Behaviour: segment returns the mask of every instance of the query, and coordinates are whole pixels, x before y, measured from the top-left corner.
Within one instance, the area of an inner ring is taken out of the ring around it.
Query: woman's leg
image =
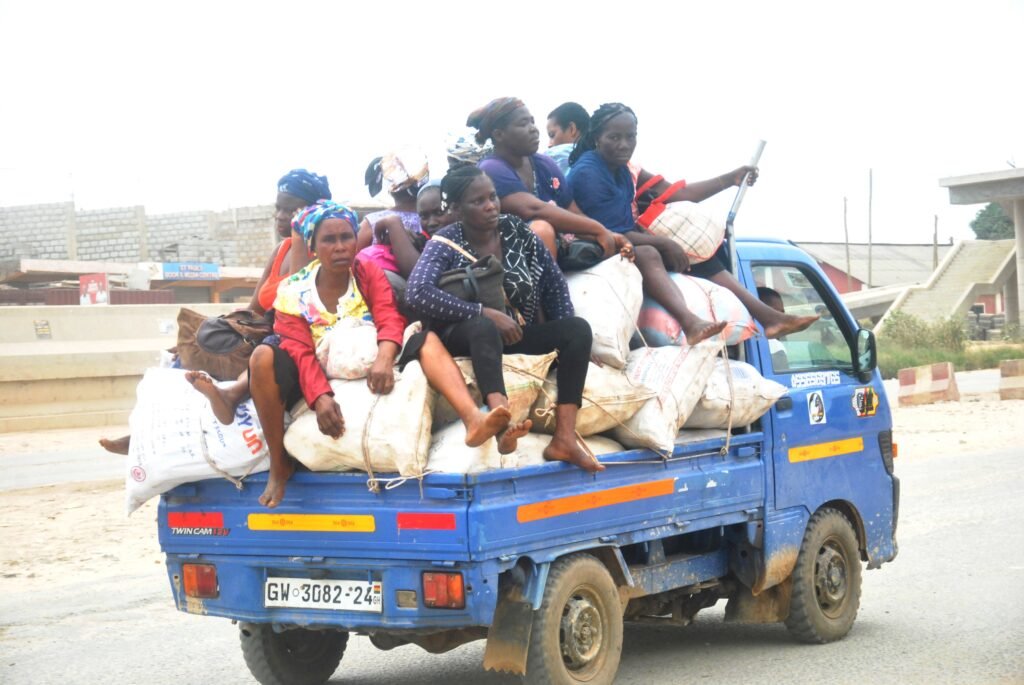
[[[258,345],[249,360],[250,391],[264,433],[271,459],[270,473],[266,487],[259,499],[260,503],[271,508],[276,507],[283,499],[286,484],[294,470],[294,464],[285,452],[283,443],[285,402],[281,399],[280,387],[275,374],[274,361],[274,349],[268,345]]]
[[[502,357],[504,346],[496,326],[487,318],[480,316],[451,326],[445,333],[444,344],[453,356],[470,356],[477,384],[488,408],[492,410],[503,408],[507,410],[509,405],[502,372]],[[512,452],[516,448],[518,438],[526,434],[532,426],[532,422],[528,420],[510,425],[497,435],[499,453],[506,454]]]
[[[671,279],[656,248],[649,245],[635,245],[634,250],[636,258],[635,263],[642,274],[644,292],[662,306],[674,318],[678,321],[686,337],[687,344],[692,346],[721,332],[729,322],[710,322],[697,317],[688,307],[679,289]]]
[[[770,339],[782,337],[788,334],[804,330],[820,318],[816,315],[808,316],[797,316],[778,311],[760,301],[758,297],[742,286],[730,272],[723,270],[712,275],[709,279],[716,284],[726,288],[735,294],[748,311],[764,328],[765,336]]]
[[[557,261],[558,255],[558,244],[557,233],[552,224],[544,220],[536,219],[529,224],[531,230],[542,242],[551,254],[553,259]]]
[[[558,389],[555,412],[556,424],[554,437],[544,451],[544,459],[566,461],[592,473],[605,469],[578,444],[575,427],[577,414],[582,403],[582,396],[590,361],[590,352],[592,344],[592,332],[588,323],[578,316],[523,327],[523,340],[507,349],[509,353],[542,354],[557,350],[558,356],[556,374]]]
[[[116,454],[125,455],[129,454],[131,434],[117,438],[113,439],[103,438],[99,439],[99,444],[108,451]]]
[[[187,371],[185,377],[197,391],[204,395],[209,400],[215,416],[219,422],[225,425],[233,424],[236,407],[249,395],[249,372],[247,368],[231,386],[223,387],[217,386],[209,375],[202,371]]]
[[[425,340],[420,350],[419,361],[426,377],[431,386],[445,397],[461,418],[466,428],[466,444],[472,447],[478,446],[507,428],[511,418],[510,412],[507,406],[497,406],[487,413],[481,412],[470,395],[461,372],[449,353],[435,333],[430,332],[426,335]]]

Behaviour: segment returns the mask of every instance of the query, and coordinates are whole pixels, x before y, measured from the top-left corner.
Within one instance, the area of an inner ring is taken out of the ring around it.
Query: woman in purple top
[[[517,216],[528,222],[553,256],[559,255],[556,233],[572,234],[591,239],[602,246],[606,257],[619,252],[629,242],[587,217],[576,206],[568,183],[555,162],[546,156],[539,153],[540,132],[531,113],[519,98],[497,98],[469,115],[467,124],[477,130],[476,140],[482,145],[489,139],[493,142],[494,150],[492,155],[482,160],[479,165],[493,181],[503,211]]]
[[[439,231],[427,244],[408,281],[406,303],[433,326],[452,355],[471,357],[476,379],[484,399],[491,409],[509,405],[502,373],[502,354],[542,354],[558,352],[555,436],[544,452],[545,459],[565,461],[591,472],[604,468],[581,448],[576,439],[575,426],[589,364],[593,334],[587,321],[575,316],[565,279],[548,251],[520,217],[500,213],[501,205],[491,180],[479,167],[465,166],[450,172],[442,182],[442,195],[459,221]],[[489,255],[502,261],[506,306],[499,310],[457,298],[437,287],[442,273],[451,269],[462,268]],[[503,454],[515,449],[517,439],[531,428],[527,420],[499,435],[498,448]]]

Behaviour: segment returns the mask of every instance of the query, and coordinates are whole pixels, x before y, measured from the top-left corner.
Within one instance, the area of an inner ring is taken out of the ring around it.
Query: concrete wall
[[[47,259],[69,259],[123,262],[152,261],[185,261],[218,263],[223,266],[264,266],[277,237],[273,227],[273,206],[266,205],[233,209],[220,212],[202,211],[149,215],[142,206],[87,210],[76,209],[73,202],[0,208],[0,259],[15,257]]]
[[[146,368],[157,365],[161,351],[176,344],[178,305],[120,305],[105,307],[58,306],[0,307],[0,432],[100,425],[125,424],[135,401],[135,388]],[[231,311],[235,305],[198,304],[189,306],[205,315],[217,315]],[[36,330],[48,330],[50,338],[39,339]]]
[[[198,211],[163,214],[147,214],[143,206],[123,207],[94,210],[79,210],[69,202],[62,203],[8,207],[0,207],[0,259],[15,257],[46,259],[96,260],[116,262],[154,261],[159,262],[187,261],[216,263],[222,266],[263,267],[278,238],[274,227],[272,204],[237,208],[219,212]],[[352,207],[361,215],[381,207]]]

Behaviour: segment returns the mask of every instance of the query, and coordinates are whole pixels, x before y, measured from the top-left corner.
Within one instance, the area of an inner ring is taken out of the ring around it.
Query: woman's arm
[[[281,248],[283,244],[278,244],[272,252],[263,272],[255,287],[253,295],[247,308],[261,315],[266,313],[260,304],[259,299],[260,292],[269,277],[272,266],[276,258],[278,252]]]
[[[442,273],[454,267],[456,259],[454,251],[438,241],[429,240],[420,258],[409,277],[406,292],[406,303],[421,315],[434,320],[451,322],[464,321],[483,314],[482,304],[467,302],[441,290],[437,285]]]
[[[527,222],[539,219],[549,222],[557,232],[570,233],[591,238],[602,246],[607,257],[614,254],[621,246],[615,234],[596,221],[586,216],[573,201],[567,209],[543,201],[530,193],[520,192],[507,195],[501,199],[502,211],[518,216]]]
[[[378,221],[376,228],[380,233],[386,235],[386,243],[389,244],[398,266],[400,275],[408,279],[420,256],[419,250],[415,247],[411,236],[402,223],[400,217],[391,216]]]
[[[744,166],[708,180],[689,183],[678,189],[663,202],[674,202],[681,201],[700,202],[714,195],[731,187],[740,185],[748,172],[752,174],[749,184],[753,185],[757,178],[758,172],[757,167]],[[672,186],[668,181],[662,180],[655,184],[650,190],[655,196],[665,193]],[[642,168],[637,180],[637,187],[642,186],[657,175]]]
[[[312,260],[312,256],[307,249],[305,241],[301,235],[293,229],[292,233],[291,248],[289,254],[289,273],[294,274],[309,264]]]
[[[277,312],[275,315],[274,330],[281,338],[280,346],[291,356],[298,370],[300,387],[308,406],[313,409],[318,398],[325,394],[334,396],[325,374],[316,357],[311,331],[307,322],[303,318]]]
[[[356,250],[357,252],[373,244],[373,233],[374,227],[371,227],[368,219],[364,218],[360,223],[360,224],[357,236],[357,245]]]

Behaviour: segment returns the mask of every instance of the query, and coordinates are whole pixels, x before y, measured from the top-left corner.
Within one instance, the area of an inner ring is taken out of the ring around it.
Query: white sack
[[[550,367],[558,354],[553,352],[545,355],[502,355],[503,377],[513,422],[520,422],[527,419]],[[460,419],[448,400],[438,393],[434,414],[434,431],[439,430],[448,424]],[[471,360],[467,358],[456,358],[456,363],[462,373],[470,392],[471,396],[478,406],[482,406],[484,402],[475,378]]]
[[[546,463],[543,457],[543,451],[551,440],[550,436],[529,433],[518,440],[517,449],[508,455],[498,453],[496,439],[488,440],[484,445],[473,448],[465,445],[465,429],[462,423],[458,422],[434,434],[430,449],[429,469],[433,471],[472,474],[504,468],[519,468]],[[598,436],[592,436],[584,440],[595,455],[622,451],[622,446],[612,440]]]
[[[583,437],[606,431],[632,417],[655,393],[647,387],[634,383],[619,369],[590,363],[583,394],[583,404],[577,415],[576,430]],[[557,398],[556,374],[552,372],[541,389],[530,413],[533,424],[532,430],[540,433],[553,434],[555,427],[554,409]]]
[[[592,354],[605,364],[620,369],[624,367],[629,350],[629,341],[635,329],[643,298],[642,276],[636,266],[622,257],[614,256],[587,270],[565,275],[576,315],[584,319],[590,324],[593,334]]]
[[[222,472],[236,478],[269,469],[269,456],[261,426],[251,399],[238,405],[233,425],[224,426],[215,418],[208,400],[186,380],[184,369],[148,368],[137,389],[137,403],[129,418],[131,441],[126,464],[126,508],[128,515],[150,498],[184,483],[222,477]],[[226,386],[234,381],[217,384]]]
[[[646,386],[657,393],[635,415],[613,431],[613,437],[627,447],[647,447],[671,453],[678,431],[702,395],[704,386],[714,367],[714,359],[724,344],[717,339],[703,341],[694,347],[677,347],[641,348],[630,353],[625,374],[634,382]]]
[[[290,454],[312,471],[367,470],[367,464],[376,473],[397,473],[405,477],[419,477],[425,468],[430,440],[433,394],[418,362],[412,361],[399,373],[391,394],[376,395],[370,391],[365,380],[331,380],[330,384],[345,421],[345,432],[340,438],[334,439],[320,432],[315,411],[306,411],[296,418],[284,435],[284,446]]]
[[[741,361],[728,361],[728,372],[725,361],[718,358],[700,399],[685,423],[685,428],[727,428],[729,424],[729,408],[732,403],[732,427],[744,426],[752,423],[763,415],[780,398],[788,392],[786,387],[774,381],[764,378],[755,367]],[[729,379],[730,372],[732,377],[733,393],[730,396]]]

